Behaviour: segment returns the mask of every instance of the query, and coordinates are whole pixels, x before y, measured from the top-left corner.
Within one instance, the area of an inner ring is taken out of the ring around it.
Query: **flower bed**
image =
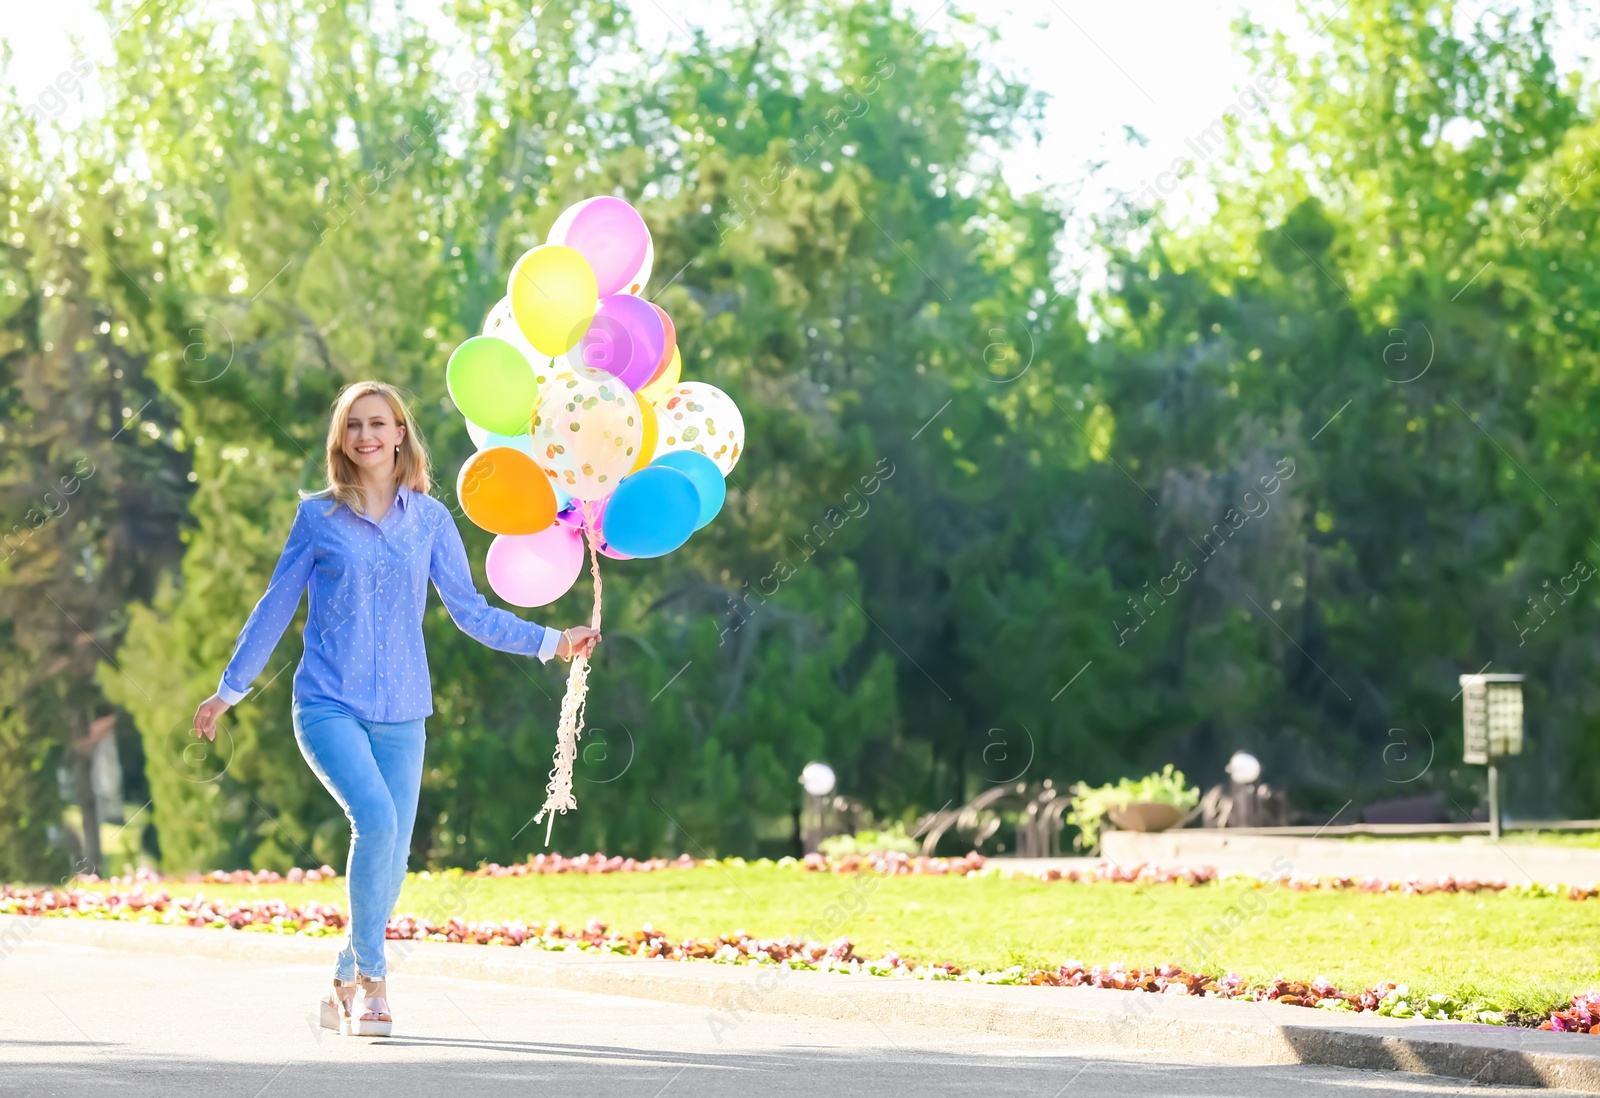
[[[759,939],[740,931],[711,938],[670,939],[647,923],[637,931],[619,932],[594,919],[578,930],[555,923],[446,920],[439,923],[399,914],[388,922],[389,939],[613,953],[666,960],[701,960],[903,978],[1109,989],[1278,1003],[1289,1006],[1376,1013],[1383,1016],[1505,1024],[1506,1017],[1485,1003],[1457,1001],[1445,995],[1414,997],[1406,986],[1387,982],[1349,993],[1320,978],[1309,983],[1280,979],[1254,986],[1235,974],[1220,976],[1188,972],[1172,964],[1143,969],[1116,964],[1089,967],[1074,959],[1052,970],[1025,971],[1020,965],[997,971],[965,970],[946,962],[912,964],[892,951],[876,958],[861,955],[847,936],[824,944],[795,938]],[[34,917],[71,917],[321,937],[343,934],[348,919],[339,904],[312,902],[294,906],[280,899],[252,900],[231,904],[197,895],[173,897],[164,887],[149,891],[143,882],[102,891],[82,888],[52,889],[0,886],[0,914]],[[1554,1012],[1541,1029],[1600,1034],[1600,989],[1573,997],[1571,1008]],[[593,858],[584,869],[536,869],[528,872],[604,872]],[[231,875],[218,874],[206,879],[236,883]],[[656,868],[682,868],[677,861]]]
[[[1587,992],[1573,996],[1571,1008],[1556,1011],[1538,1028],[1562,1032],[1579,1032],[1600,1036],[1600,990],[1592,989]]]
[[[114,876],[104,879],[95,874],[79,874],[74,878],[77,882],[91,884],[106,883],[116,887],[131,887],[166,882],[206,883],[236,885],[254,885],[284,883],[295,884],[311,884],[339,879],[338,871],[326,865],[309,870],[294,867],[282,874],[272,870],[216,870],[203,874],[192,874],[180,877],[170,877],[141,867],[129,876]]]
[[[800,859],[786,857],[773,864],[813,873],[874,873],[895,876],[975,876],[999,872],[1002,876],[1052,882],[1210,885],[1222,884],[1263,886],[1271,882],[1243,874],[1221,875],[1212,867],[1176,868],[1142,864],[1126,868],[1104,860],[1090,867],[1020,871],[996,868],[979,852],[952,858],[931,858],[895,852],[833,856],[811,853]],[[1408,894],[1506,892],[1520,895],[1581,901],[1600,898],[1600,881],[1586,885],[1511,884],[1501,878],[1485,881],[1447,877],[1436,880],[1289,876],[1278,883],[1296,892],[1325,890]],[[490,862],[470,872],[449,869],[443,873],[488,878],[573,874],[645,873],[748,864],[744,858],[696,859],[685,854],[673,859],[657,858],[640,860],[596,853],[570,857],[540,853],[509,867]],[[142,869],[130,877],[111,877],[105,882],[117,887],[181,880],[191,883],[239,884],[312,883],[335,880],[340,874],[330,866],[307,870],[294,868],[282,874],[269,870],[213,871],[204,875],[170,878]],[[83,883],[101,883],[94,874],[77,877]],[[426,879],[440,874],[424,871],[417,875]]]
[[[609,858],[602,853],[578,855],[570,858],[557,854],[539,853],[531,856],[526,862],[505,866],[489,862],[472,872],[473,876],[494,878],[560,874],[648,873],[674,869],[690,869],[718,864],[714,859],[697,860],[684,853],[675,859],[658,858],[639,860],[614,856]]]

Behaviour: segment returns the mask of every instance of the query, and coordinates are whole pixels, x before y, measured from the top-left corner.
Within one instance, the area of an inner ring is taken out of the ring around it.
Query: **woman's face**
[[[387,400],[379,394],[366,394],[353,403],[347,419],[344,443],[344,453],[361,471],[385,474],[393,471],[397,448],[405,434],[405,426],[397,423]]]

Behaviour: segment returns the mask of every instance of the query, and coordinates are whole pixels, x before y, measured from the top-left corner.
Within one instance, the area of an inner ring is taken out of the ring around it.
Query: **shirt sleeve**
[[[436,516],[430,563],[430,576],[451,618],[462,631],[486,646],[504,651],[537,657],[546,662],[554,655],[562,635],[560,631],[525,620],[506,610],[492,607],[474,585],[464,544],[452,517],[445,514]]]
[[[284,547],[265,592],[250,614],[237,640],[233,654],[221,677],[217,690],[218,697],[234,706],[250,692],[250,683],[259,675],[297,609],[311,576],[314,562],[311,522],[303,505],[297,511]]]

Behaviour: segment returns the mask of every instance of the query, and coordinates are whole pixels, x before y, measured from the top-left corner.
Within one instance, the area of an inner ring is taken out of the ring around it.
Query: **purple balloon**
[[[642,217],[629,203],[613,196],[601,196],[586,201],[564,213],[553,229],[551,240],[577,250],[589,262],[596,275],[599,293],[602,297],[620,293],[628,288],[630,279],[639,271],[650,245],[650,235]]]
[[[649,302],[633,295],[617,294],[601,299],[589,328],[579,342],[565,357],[575,372],[596,371],[617,378],[631,391],[637,391],[649,382],[665,352],[666,334],[659,314]]]

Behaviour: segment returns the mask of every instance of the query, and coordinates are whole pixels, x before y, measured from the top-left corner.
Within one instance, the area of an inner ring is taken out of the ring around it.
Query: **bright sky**
[[[1118,191],[1137,191],[1179,156],[1193,155],[1187,141],[1204,131],[1240,93],[1252,76],[1234,48],[1231,23],[1246,7],[1258,22],[1303,38],[1307,26],[1292,0],[987,0],[976,10],[1000,31],[998,42],[983,46],[987,55],[1050,96],[1045,140],[1038,146],[1009,154],[1003,169],[1013,186],[1023,190],[1082,182],[1087,163],[1103,162],[1079,207],[1093,210]],[[10,9],[0,36],[12,46],[11,79],[29,100],[43,93],[81,56],[73,38],[91,58],[109,52],[107,28],[87,0],[55,0],[45,3],[4,0]],[[713,31],[725,20],[722,0],[632,0],[645,40],[684,45],[688,28],[701,25]],[[938,0],[905,0],[920,20],[935,32],[971,35]],[[1581,28],[1570,18],[1561,38],[1573,56],[1598,28],[1592,12]],[[407,0],[408,7],[422,18],[443,25],[444,0]],[[86,85],[82,102],[64,108],[65,122],[98,109],[98,89]],[[1132,127],[1149,140],[1145,148],[1126,140],[1124,127]],[[1173,197],[1204,195],[1198,179]],[[1567,0],[1563,10],[1586,7],[1587,0]],[[975,0],[959,0],[955,8],[972,11]]]
[[[1232,49],[1230,22],[1243,6],[1240,0],[1121,0],[1114,4],[1068,0],[1007,0],[984,7],[986,19],[1002,28],[1000,40],[988,53],[1050,95],[1049,138],[1041,148],[1013,157],[1006,170],[1014,184],[1029,188],[1078,178],[1089,160],[1111,160],[1103,172],[1129,186],[1178,154],[1185,138],[1214,120],[1248,73]],[[7,0],[7,17],[0,35],[12,45],[11,80],[29,99],[42,93],[81,56],[72,39],[80,36],[84,52],[97,59],[108,52],[108,31],[88,0],[57,0],[43,4]],[[681,44],[690,26],[717,27],[724,6],[715,0],[669,0],[663,8],[651,0],[634,0],[644,39]],[[1257,17],[1270,25],[1298,23],[1291,0],[1248,0]],[[913,7],[934,31],[960,28],[938,5],[943,0],[913,0]],[[98,108],[96,88],[87,88],[83,105],[68,106],[63,119],[72,120]],[[1152,140],[1149,149],[1129,148],[1123,138],[1123,126],[1132,125]],[[420,16],[443,7],[442,0],[412,0],[411,6]]]

